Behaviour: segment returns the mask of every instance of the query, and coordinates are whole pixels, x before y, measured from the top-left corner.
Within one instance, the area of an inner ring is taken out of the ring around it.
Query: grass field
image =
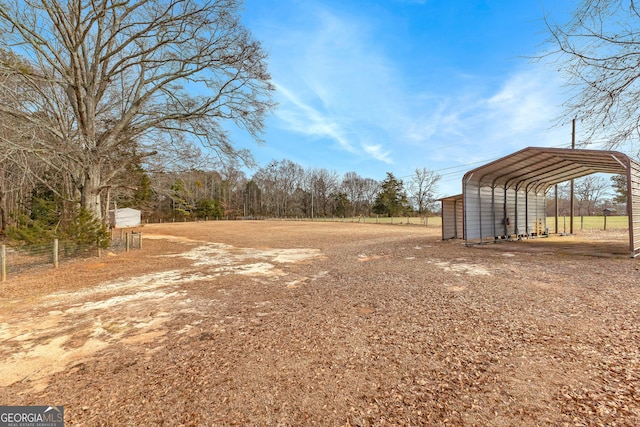
[[[586,216],[582,217],[576,216],[574,219],[574,231],[585,229],[605,229],[605,216]],[[628,229],[628,216],[611,216],[606,218],[606,230],[615,230]],[[566,231],[568,232],[570,228],[570,216],[558,217],[558,228],[560,232]],[[547,217],[547,226],[552,233],[555,225],[555,217]]]
[[[442,223],[442,217],[432,217],[353,217],[317,217],[312,220],[316,222],[349,222],[353,223],[382,224],[407,225],[415,225],[431,227],[441,227]]]

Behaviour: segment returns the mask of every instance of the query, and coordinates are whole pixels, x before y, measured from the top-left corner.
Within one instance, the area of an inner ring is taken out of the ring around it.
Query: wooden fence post
[[[125,251],[128,252],[129,252],[130,247],[129,234],[130,233],[125,233]]]
[[[140,232],[139,235],[139,248],[141,251],[142,247],[142,232]]]
[[[5,280],[6,282],[6,246],[4,245],[0,245],[0,281],[4,282]]]
[[[54,239],[53,244],[53,260],[54,268],[58,268],[59,261],[58,258],[58,251],[59,243],[58,239]]]

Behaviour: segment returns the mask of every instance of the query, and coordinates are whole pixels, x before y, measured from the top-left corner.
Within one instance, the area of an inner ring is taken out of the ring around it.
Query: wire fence
[[[154,221],[152,217],[144,220],[145,224],[158,223],[206,222],[211,221],[257,220],[278,221],[293,221],[316,222],[344,222],[374,224],[410,225],[441,228],[442,224],[442,218],[438,216],[410,216],[395,217],[377,216],[352,216],[348,217],[340,216],[329,216],[303,217],[283,217],[261,216],[238,216],[234,217],[229,217],[210,219],[212,218],[200,218],[196,217],[176,219],[172,219],[168,221]]]
[[[57,268],[60,263],[76,259],[85,259],[103,256],[104,251],[97,243],[83,244],[68,240],[54,240],[44,244],[0,244],[0,281],[6,281],[8,276],[20,273],[30,269],[42,267],[50,267]],[[142,233],[130,230],[112,230],[111,243],[107,251],[114,252],[121,252],[142,248]]]

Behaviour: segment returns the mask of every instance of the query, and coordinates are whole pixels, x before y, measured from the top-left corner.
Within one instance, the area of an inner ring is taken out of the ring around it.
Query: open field
[[[397,217],[375,216],[358,216],[354,217],[326,217],[317,217],[313,219],[308,218],[300,219],[302,221],[325,222],[336,222],[373,224],[413,225],[424,226],[431,228],[440,228],[442,225],[442,218],[437,216],[421,217]]]
[[[512,426],[565,425],[640,426],[640,260],[628,259],[627,232],[597,232],[470,247],[459,241],[441,242],[439,228],[326,222],[222,221],[212,222],[146,225],[143,250],[62,264],[58,270],[44,268],[14,276],[0,286],[0,401],[4,405],[65,405],[65,425],[193,426],[268,425],[368,426],[417,425]]]
[[[416,225],[440,229],[442,225],[442,218],[437,216],[421,217],[366,217],[329,217],[325,218],[321,217],[313,218],[287,219],[287,221],[339,222],[348,223],[409,225]],[[574,231],[578,231],[582,229],[595,230],[603,230],[605,226],[605,216],[574,216]],[[628,230],[629,225],[627,216],[610,216],[606,218],[607,223],[606,228],[609,230]],[[559,232],[569,232],[570,226],[570,216],[560,216],[558,219],[558,228]],[[546,219],[546,224],[550,231],[554,233],[555,223],[555,216],[548,216]]]
[[[596,229],[603,230],[605,227],[605,216],[574,216],[574,231],[585,229]],[[628,230],[629,227],[628,216],[610,216],[606,218],[606,226],[607,230],[613,230],[617,229],[622,230]],[[560,216],[558,219],[558,228],[559,232],[569,232],[570,228],[570,216]],[[555,217],[546,217],[546,223],[548,228],[553,231],[555,224]]]

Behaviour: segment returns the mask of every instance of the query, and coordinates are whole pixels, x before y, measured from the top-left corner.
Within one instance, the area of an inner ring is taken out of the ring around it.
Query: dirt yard
[[[357,426],[440,425],[489,426],[640,426],[640,260],[629,259],[626,233],[594,235],[587,245],[581,237],[560,237],[468,247],[461,242],[439,242],[439,229],[394,225],[249,221],[144,226],[143,250],[62,264],[59,269],[41,268],[0,283],[0,405],[64,405],[66,425],[103,426]]]

